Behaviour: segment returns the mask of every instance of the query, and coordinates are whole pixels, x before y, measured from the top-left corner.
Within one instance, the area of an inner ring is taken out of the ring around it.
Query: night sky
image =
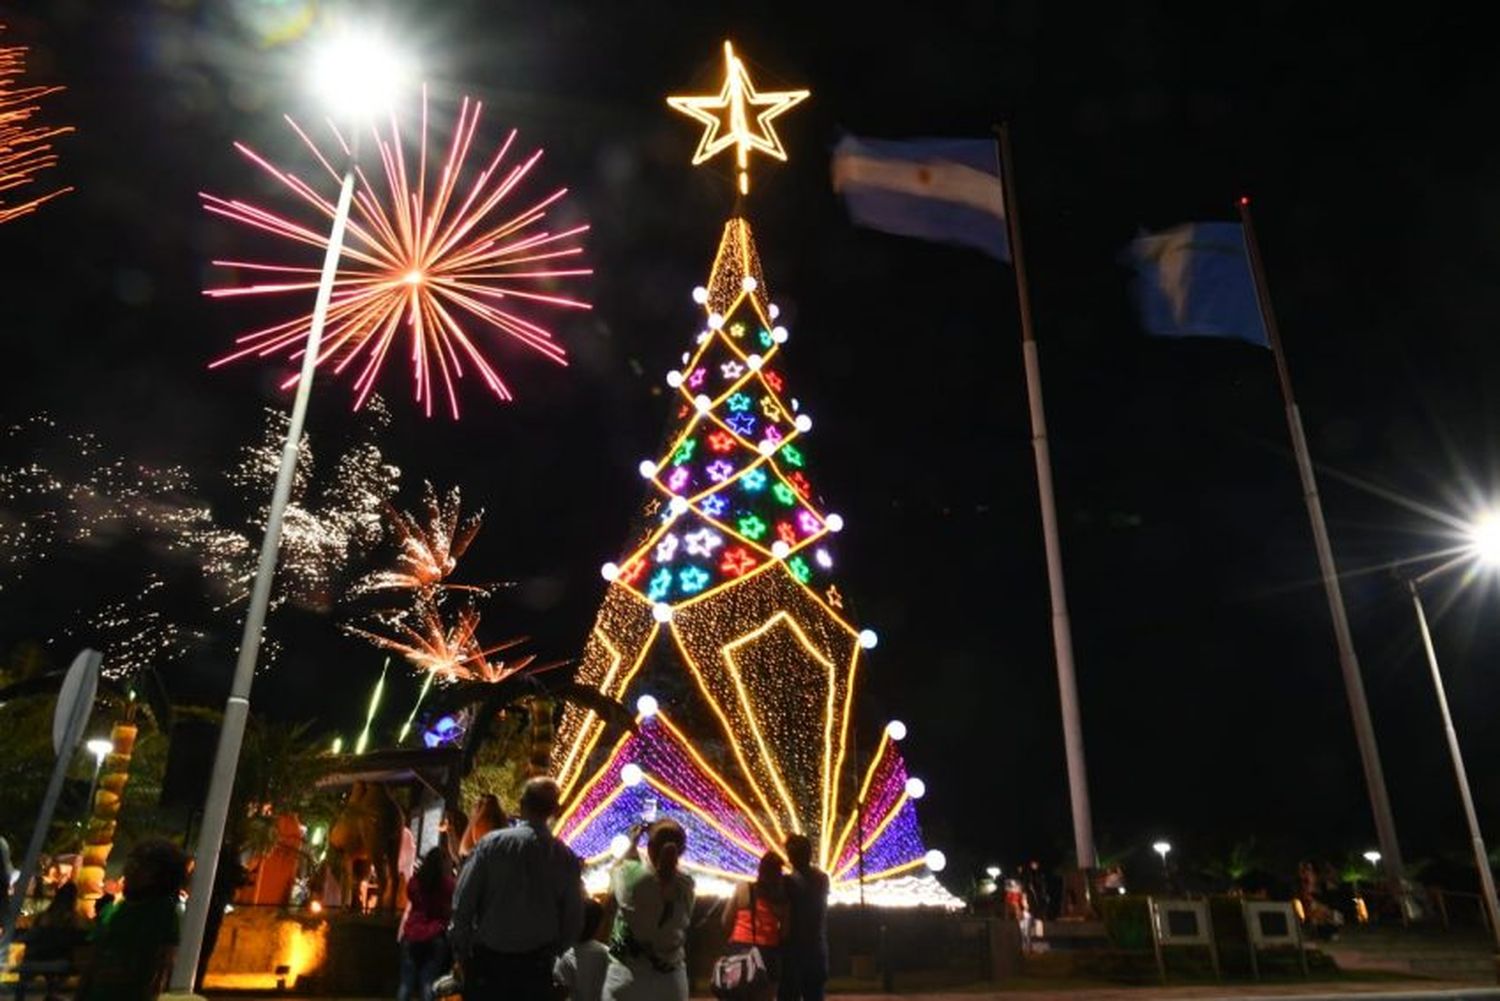
[[[1303,5],[957,3],[912,5],[441,2],[361,4],[416,48],[436,104],[468,92],[486,101],[485,136],[514,124],[590,222],[591,313],[557,321],[572,367],[498,349],[520,400],[502,408],[471,389],[461,423],[419,416],[398,368],[383,386],[396,421],[381,443],[403,470],[407,503],[422,480],[459,485],[488,517],[466,566],[473,578],[517,581],[486,616],[496,634],[528,633],[544,657],[576,657],[642,494],[636,463],[656,450],[669,415],[663,380],[697,328],[689,290],[703,280],[733,196],[726,170],[689,167],[698,127],[666,109],[662,95],[716,86],[721,40],[730,36],[762,85],[807,85],[814,96],[778,123],[792,161],[757,170],[751,209],[768,280],[793,332],[784,361],[793,392],[816,419],[814,484],[846,520],[840,569],[857,617],[880,632],[860,713],[867,734],[895,715],[909,722],[908,766],[928,781],[923,826],[959,872],[1072,850],[1013,273],[981,255],[852,228],[828,183],[828,152],[841,131],[879,137],[987,135],[993,122],[1011,121],[1057,480],[1096,828],[1106,854],[1168,836],[1191,862],[1251,834],[1298,854],[1341,856],[1370,847],[1374,835],[1270,354],[1242,343],[1146,340],[1136,323],[1121,251],[1139,228],[1232,217],[1235,197],[1250,195],[1338,559],[1407,858],[1461,857],[1467,843],[1408,603],[1382,566],[1452,544],[1422,506],[1463,515],[1495,486],[1500,358],[1500,150],[1493,123],[1500,65],[1482,51],[1490,34],[1427,6],[1388,22],[1347,19]],[[0,231],[7,422],[44,410],[141,462],[179,462],[211,479],[259,429],[264,405],[284,406],[275,365],[205,371],[255,310],[202,299],[212,255],[266,245],[198,208],[197,192],[267,197],[232,140],[305,167],[279,113],[312,116],[296,67],[304,42],[262,48],[254,26],[302,6],[291,1],[0,4],[6,42],[32,45],[32,77],[69,87],[47,103],[49,120],[77,124],[53,177],[79,190]],[[1500,824],[1500,689],[1495,588],[1454,575],[1432,586],[1430,607],[1483,823]],[[298,609],[279,620],[286,654],[258,683],[254,704],[269,714],[355,730],[381,657],[336,629],[340,610]],[[50,638],[107,574],[138,553],[92,553],[89,573],[39,571],[31,588],[0,593],[0,647]],[[222,699],[239,622],[225,616],[218,652],[164,668],[168,687],[184,699]],[[317,450],[352,434],[349,384],[321,382],[308,424]]]

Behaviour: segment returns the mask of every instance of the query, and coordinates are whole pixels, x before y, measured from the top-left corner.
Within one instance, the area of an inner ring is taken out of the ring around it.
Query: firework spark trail
[[[148,572],[143,586],[129,597],[106,603],[87,616],[77,613],[82,626],[70,626],[65,631],[66,635],[100,645],[103,656],[102,672],[107,678],[118,679],[132,676],[147,668],[173,662],[186,655],[193,646],[206,638],[204,633],[186,626],[151,605],[167,585],[155,572]]]
[[[26,46],[0,46],[0,195],[31,183],[38,173],[55,165],[58,159],[50,140],[73,131],[72,127],[51,127],[31,124],[31,119],[40,109],[39,100],[64,88],[39,86],[19,87],[14,85],[24,72]],[[72,190],[71,186],[63,187],[20,203],[8,204],[0,197],[0,224],[31,213],[44,203]]]
[[[589,229],[585,224],[552,231],[542,225],[567,192],[562,188],[518,211],[500,210],[541,159],[539,150],[514,165],[502,167],[517,135],[513,129],[460,195],[461,183],[480,119],[482,103],[463,98],[447,152],[429,189],[427,101],[424,91],[419,156],[413,177],[408,171],[405,144],[394,113],[386,133],[372,126],[386,194],[357,165],[354,204],[326,318],[325,339],[316,362],[339,374],[354,366],[355,409],[368,400],[403,326],[408,333],[414,397],[430,418],[439,384],[454,419],[459,418],[458,382],[470,367],[501,402],[512,399],[512,391],[459,320],[462,316],[561,365],[567,356],[550,331],[515,310],[512,304],[588,309],[588,303],[546,291],[558,280],[590,275],[590,268],[564,266],[584,251],[573,241]],[[326,251],[325,225],[336,214],[334,204],[295,174],[282,169],[239,142],[236,149],[290,191],[319,221],[308,225],[238,200],[200,193],[206,211],[304,246]],[[309,293],[319,284],[317,267],[246,260],[214,260],[214,264],[264,276],[261,283],[206,289],[214,298]],[[237,349],[212,363],[211,368],[248,357],[301,357],[311,322],[311,312],[240,336]],[[329,178],[338,183],[339,172],[303,129],[288,116],[287,121]],[[334,136],[345,157],[351,147],[335,129]]]
[[[390,508],[390,528],[398,543],[397,566],[393,569],[377,571],[367,576],[354,587],[353,594],[398,590],[414,591],[419,600],[433,598],[439,589],[457,589],[489,594],[483,587],[448,582],[459,559],[467,550],[482,525],[483,509],[460,518],[461,501],[460,490],[456,485],[440,500],[430,482],[424,482],[423,510],[421,515]]]
[[[391,633],[387,634],[348,624],[343,627],[349,634],[366,639],[379,648],[398,653],[420,671],[431,674],[441,683],[464,681],[496,683],[526,670],[535,660],[534,654],[507,660],[492,660],[492,655],[525,642],[523,638],[514,638],[486,648],[476,637],[481,615],[471,604],[459,607],[451,625],[445,622],[436,601],[421,601],[409,613],[380,620]]]
[[[23,579],[29,569],[55,556],[63,547],[105,544],[126,536],[142,537],[173,553],[188,551],[192,535],[213,522],[208,507],[192,499],[192,477],[180,466],[150,467],[103,455],[103,449],[93,434],[62,433],[59,445],[49,441],[59,428],[49,415],[39,414],[0,430],[7,452],[31,451],[33,458],[16,466],[0,468],[0,590]]]
[[[367,440],[340,454],[325,487],[314,489],[315,458],[307,435],[299,443],[291,499],[286,509],[277,568],[277,587],[272,591],[271,606],[274,610],[290,600],[326,601],[348,567],[379,544],[385,533],[383,514],[396,491],[401,471],[388,463],[378,447]],[[267,514],[263,506],[242,530],[210,525],[193,535],[192,544],[202,555],[205,574],[218,583],[223,595],[219,610],[247,599],[256,574],[260,533]],[[267,409],[267,425],[259,443],[246,447],[229,480],[244,496],[269,498],[289,424],[286,414]],[[372,424],[370,435],[389,421],[383,403],[376,397],[368,410]]]

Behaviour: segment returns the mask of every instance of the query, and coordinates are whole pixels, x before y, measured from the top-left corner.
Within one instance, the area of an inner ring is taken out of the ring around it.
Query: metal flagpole
[[[1332,618],[1342,673],[1369,795],[1386,876],[1401,905],[1403,918],[1409,918],[1411,903],[1404,875],[1404,868],[1373,727],[1324,518],[1314,472],[1283,349],[1251,217],[1248,198],[1243,197],[1237,202],[1245,243],[1261,313],[1285,403],[1289,430],[1314,538],[1316,552]]]
[[[289,498],[313,378],[354,189],[355,169],[352,154],[345,170],[324,261],[286,439],[268,514],[268,521],[230,693],[226,705],[198,839],[188,904],[170,983],[172,994],[186,994],[193,990],[205,927],[249,710],[249,699],[277,561],[284,514]]]
[[[1049,582],[1053,637],[1064,731],[1066,758],[1077,864],[1082,871],[1095,868],[1096,860],[1070,625],[1064,583],[1064,576],[1038,358],[1021,239],[1014,180],[1015,175],[1007,125],[997,126],[1002,186],[1010,251],[1016,280],[1026,382]]]

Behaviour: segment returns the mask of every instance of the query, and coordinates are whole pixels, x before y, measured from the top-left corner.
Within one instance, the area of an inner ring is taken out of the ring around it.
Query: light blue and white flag
[[[983,139],[947,139],[877,140],[845,136],[835,147],[832,159],[833,186],[844,198],[853,221],[860,225],[892,233],[978,248],[1001,260],[1010,261],[1002,183],[995,141]]]
[[[1180,225],[1164,232],[1141,236],[1132,242],[1129,253],[1136,270],[1136,290],[1143,328],[1151,335],[1181,337],[1199,336],[1237,339],[1268,348],[1268,336],[1261,314],[1241,224],[1218,222],[1199,222]]]

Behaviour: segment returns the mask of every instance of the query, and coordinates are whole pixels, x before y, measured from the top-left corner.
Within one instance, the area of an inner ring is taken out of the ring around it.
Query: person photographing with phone
[[[669,818],[633,826],[627,834],[631,844],[611,875],[611,891],[616,908],[610,939],[610,962],[603,993],[604,1001],[687,1001],[689,994],[685,960],[685,945],[695,901],[695,881],[679,867],[686,845],[686,834],[680,824]],[[646,859],[640,858],[639,843],[644,833],[646,841]]]

